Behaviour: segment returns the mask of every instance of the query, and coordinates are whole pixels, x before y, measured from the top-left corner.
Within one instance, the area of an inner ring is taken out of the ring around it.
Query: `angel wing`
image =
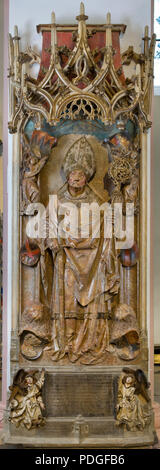
[[[23,395],[22,389],[21,389],[19,385],[11,385],[13,386],[9,386],[9,390],[11,391],[11,394],[9,398],[9,402],[10,404],[12,400],[16,397],[17,393],[21,395]]]

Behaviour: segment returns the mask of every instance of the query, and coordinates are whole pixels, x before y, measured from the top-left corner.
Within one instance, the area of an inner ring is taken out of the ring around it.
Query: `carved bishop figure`
[[[53,288],[51,306],[53,321],[53,360],[58,360],[67,355],[70,361],[74,362],[80,358],[85,363],[95,362],[110,350],[109,342],[108,313],[108,302],[113,295],[117,294],[119,286],[119,278],[113,240],[104,236],[104,225],[102,219],[98,225],[99,215],[99,209],[102,202],[89,186],[88,183],[96,171],[94,152],[86,137],[82,136],[71,146],[66,155],[62,166],[67,182],[58,192],[57,215],[57,222],[58,228],[56,237],[50,238],[48,233],[45,246],[52,251],[53,259]],[[85,216],[85,208],[92,204],[92,221]],[[76,214],[70,220],[70,224],[65,223],[63,219],[64,209],[66,214]],[[54,216],[52,221],[54,225]]]

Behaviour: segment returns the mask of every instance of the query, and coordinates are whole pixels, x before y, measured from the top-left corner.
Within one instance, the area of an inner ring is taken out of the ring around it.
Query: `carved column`
[[[19,225],[20,221],[19,212],[19,172],[20,164],[19,153],[20,155],[19,148],[20,144],[19,139],[19,133],[17,132],[13,137],[13,143],[12,166],[12,218],[11,225],[12,229],[11,244],[12,255],[11,292],[11,297],[12,301],[11,306],[12,310],[11,315],[11,361],[18,361],[18,349],[19,351],[18,330],[19,313],[20,305],[20,285],[19,281],[20,277],[19,274],[20,270],[19,257]]]
[[[147,219],[148,215],[147,210],[147,190],[146,192],[147,184],[147,135],[141,127],[141,149],[140,172],[141,177],[140,180],[140,254],[141,252],[140,259],[140,304],[140,327],[142,331],[143,342],[144,348],[148,349],[147,348],[148,344],[147,343],[147,284],[147,269],[149,269],[149,263],[147,249],[148,246],[147,241]]]

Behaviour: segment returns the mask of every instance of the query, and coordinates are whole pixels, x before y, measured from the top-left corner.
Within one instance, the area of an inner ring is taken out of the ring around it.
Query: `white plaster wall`
[[[3,93],[3,46],[3,0],[0,0],[0,139],[3,140]],[[1,155],[0,157],[0,210],[2,213],[3,209],[3,160]]]
[[[41,48],[41,35],[36,34],[36,25],[41,24],[50,23],[51,19],[51,12],[55,11],[57,23],[75,23],[75,18],[79,12],[80,0],[29,0],[25,1],[19,0],[10,0],[10,32],[13,33],[13,28],[15,24],[19,26],[19,32],[22,39],[21,43],[24,48],[27,44],[27,43],[39,49]],[[88,21],[90,24],[95,23],[105,23],[106,13],[110,10],[113,23],[123,23],[127,25],[127,30],[123,39],[122,40],[122,46],[124,50],[130,44],[134,45],[139,51],[141,47],[141,38],[143,35],[144,27],[147,23],[150,27],[151,19],[151,0],[98,0],[84,0],[86,13],[89,17]]]
[[[3,105],[3,91],[2,93],[3,87],[3,0],[0,0],[0,138],[2,141],[2,133],[3,123],[2,119],[3,113],[2,109]]]
[[[3,212],[3,160],[1,156],[0,159],[0,212]]]
[[[153,221],[154,225],[153,236],[154,267],[153,297],[154,299],[154,345],[160,345],[160,208],[160,170],[160,96],[155,96],[153,104],[153,177],[154,181],[153,196]]]

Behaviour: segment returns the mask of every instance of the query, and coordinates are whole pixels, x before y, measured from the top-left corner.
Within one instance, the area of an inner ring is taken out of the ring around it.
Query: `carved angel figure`
[[[150,398],[147,390],[149,386],[149,384],[142,370],[138,369],[135,371],[128,368],[124,368],[125,374],[120,382],[119,387],[118,395],[117,412],[117,425],[123,425],[127,429],[131,431],[135,431],[136,429],[143,430],[150,421],[151,412],[150,405]]]
[[[48,135],[46,132],[38,131],[34,131],[32,135],[31,142],[29,142],[26,136],[23,139],[23,159],[21,171],[22,189],[22,209],[25,209],[29,203],[39,202],[40,198],[40,194],[39,181],[38,177],[40,172],[46,163],[49,157],[50,153],[52,147],[56,145],[57,139]]]
[[[36,379],[37,371],[25,372],[22,368],[15,376],[13,381],[13,385],[8,388],[11,390],[11,395],[9,400],[10,412],[10,421],[18,427],[21,425],[25,427],[29,430],[38,426],[41,426],[45,424],[45,419],[42,415],[42,411],[43,411],[45,407],[42,399],[41,390],[43,386],[44,382],[44,369],[43,369],[39,378]]]

